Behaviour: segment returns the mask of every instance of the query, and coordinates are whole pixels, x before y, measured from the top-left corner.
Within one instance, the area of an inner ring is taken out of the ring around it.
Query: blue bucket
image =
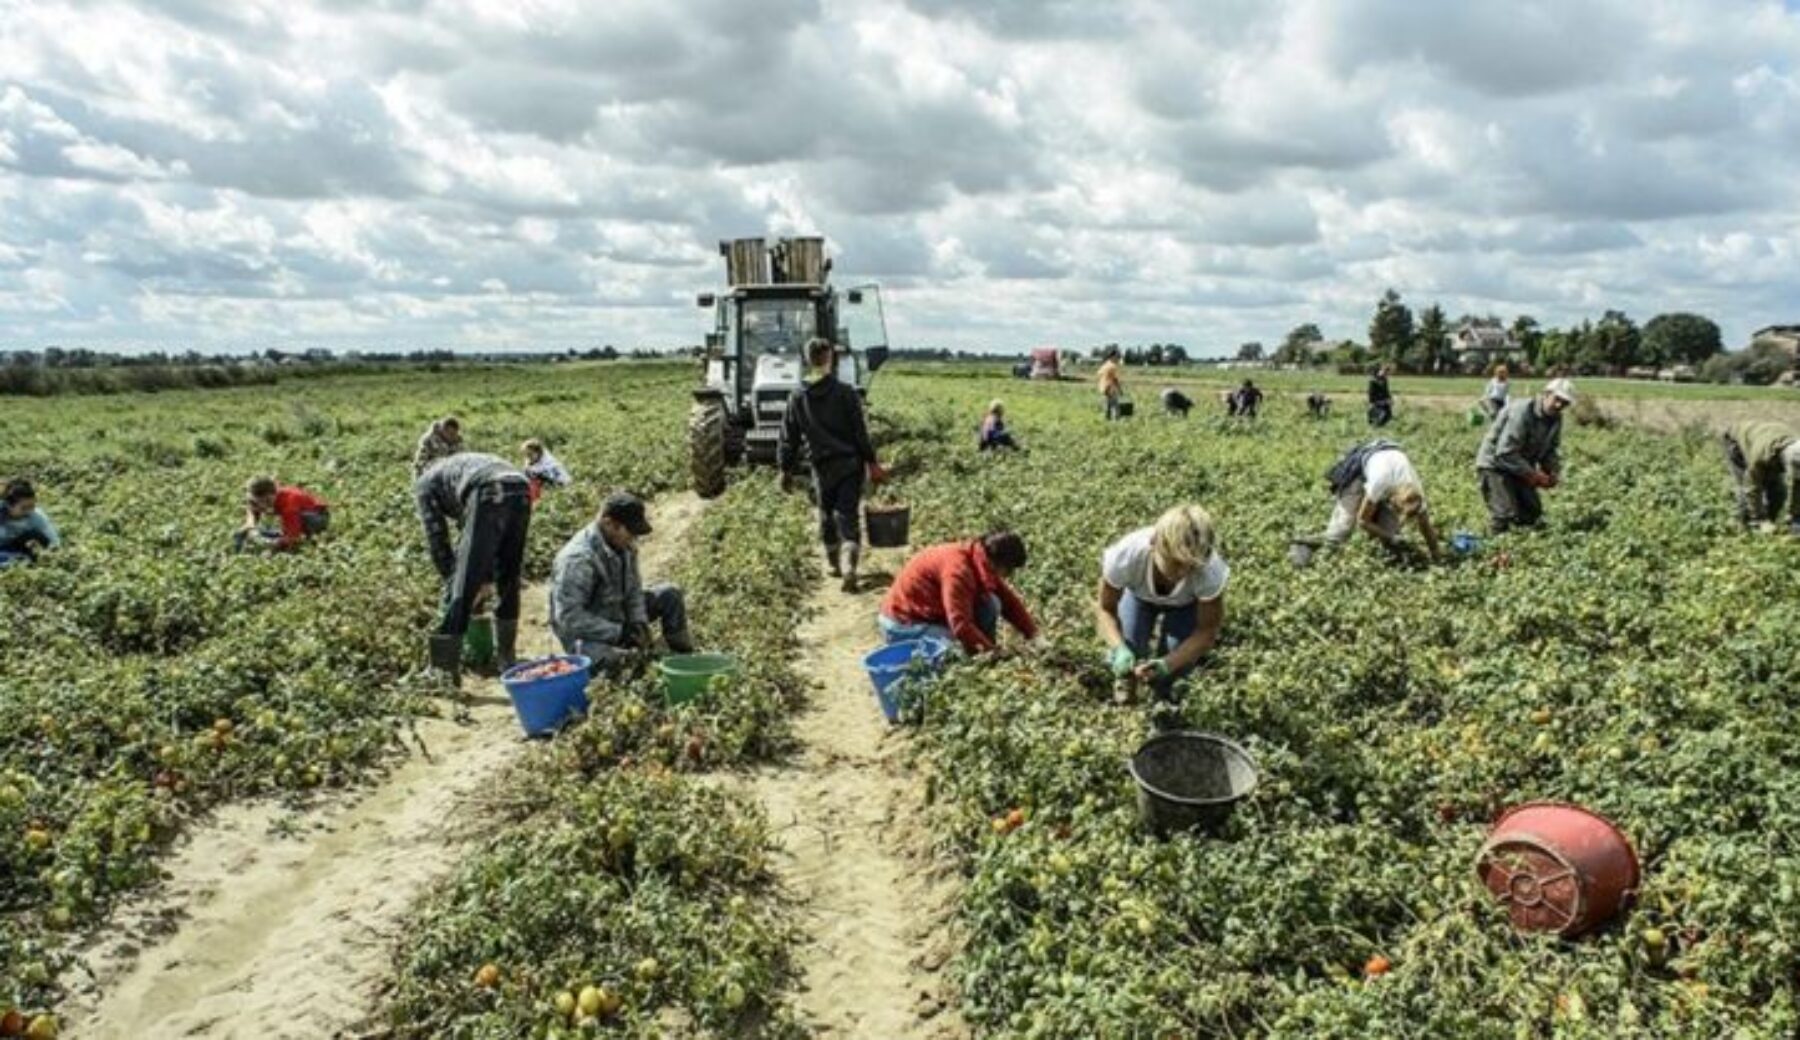
[[[918,675],[921,667],[927,675],[940,669],[950,646],[944,640],[928,638],[892,643],[865,655],[864,663],[883,714],[891,724],[899,721],[900,704],[895,687],[898,682],[909,675]]]
[[[1481,540],[1474,534],[1467,532],[1457,532],[1451,536],[1450,545],[1453,552],[1461,557],[1473,554],[1480,548]]]
[[[519,663],[501,676],[501,682],[507,691],[524,732],[529,738],[551,734],[571,718],[584,715],[589,704],[585,692],[590,677],[591,659],[581,655],[563,655]],[[518,678],[532,668],[558,659],[575,665],[575,669],[567,674],[536,679]]]

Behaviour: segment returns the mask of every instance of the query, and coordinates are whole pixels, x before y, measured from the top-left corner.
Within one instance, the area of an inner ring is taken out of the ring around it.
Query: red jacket
[[[976,608],[982,597],[991,594],[999,598],[1002,617],[1026,638],[1034,638],[1038,627],[1020,598],[994,569],[980,540],[945,544],[923,550],[908,561],[886,595],[881,608],[883,614],[899,623],[944,625],[968,651],[978,652],[993,648],[994,643],[976,624]]]
[[[322,499],[298,487],[282,486],[276,491],[272,512],[279,518],[282,534],[280,542],[284,546],[296,545],[305,535],[301,517],[303,513],[328,511],[328,506]]]

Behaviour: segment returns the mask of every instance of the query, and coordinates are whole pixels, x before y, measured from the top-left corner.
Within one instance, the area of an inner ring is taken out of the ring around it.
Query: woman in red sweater
[[[278,550],[292,549],[307,537],[326,531],[329,521],[329,507],[323,500],[299,487],[278,485],[273,477],[253,478],[248,484],[245,522],[234,542],[241,551],[254,535],[263,541],[262,547]],[[280,533],[261,531],[261,518],[272,515],[279,519]]]
[[[1002,530],[971,541],[945,544],[924,549],[907,562],[883,600],[878,623],[889,643],[929,637],[955,641],[971,654],[986,651],[996,647],[998,621],[1002,617],[1026,639],[1035,639],[1038,631],[1035,621],[1007,579],[1027,562],[1024,541],[1016,534]]]

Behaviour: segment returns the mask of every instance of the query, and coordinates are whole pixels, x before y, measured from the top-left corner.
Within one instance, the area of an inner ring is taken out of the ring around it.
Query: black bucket
[[[1133,402],[1129,400],[1120,400],[1116,406],[1116,414],[1120,417],[1132,417],[1135,411],[1135,407]]]
[[[908,544],[910,523],[910,506],[901,505],[888,507],[865,506],[865,521],[868,543],[871,547],[882,548],[902,547]]]
[[[1235,742],[1212,734],[1187,730],[1162,733],[1146,741],[1129,760],[1129,769],[1138,789],[1138,805],[1144,825],[1158,837],[1195,829],[1214,829],[1226,823],[1236,803],[1251,795],[1258,783],[1258,772],[1253,757]]]

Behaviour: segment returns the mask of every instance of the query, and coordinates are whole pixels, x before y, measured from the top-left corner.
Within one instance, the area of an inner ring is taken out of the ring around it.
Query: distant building
[[[1758,330],[1752,334],[1752,345],[1765,342],[1772,343],[1782,348],[1790,358],[1800,360],[1800,325],[1773,325]]]
[[[1507,329],[1498,325],[1464,321],[1451,333],[1451,348],[1458,367],[1467,372],[1486,372],[1497,364],[1520,365],[1526,360],[1522,346]]]

